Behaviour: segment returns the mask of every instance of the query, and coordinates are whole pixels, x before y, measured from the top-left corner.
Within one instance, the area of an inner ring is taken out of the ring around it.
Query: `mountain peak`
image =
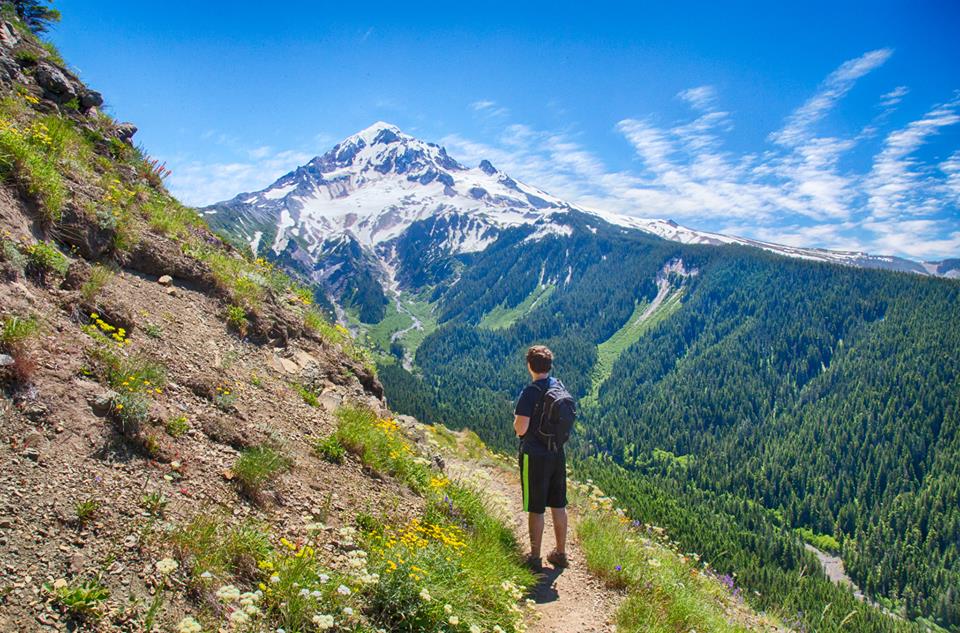
[[[365,145],[371,145],[382,142],[393,142],[402,137],[409,139],[413,138],[403,133],[400,128],[392,124],[382,121],[377,121],[366,128],[348,137],[341,144],[357,143],[357,141],[363,141]]]

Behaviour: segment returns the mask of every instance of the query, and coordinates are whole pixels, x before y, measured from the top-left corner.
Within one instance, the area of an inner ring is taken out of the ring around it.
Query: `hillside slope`
[[[520,564],[520,547],[496,501],[476,480],[483,466],[469,460],[487,451],[475,441],[464,455],[458,442],[445,453],[460,460],[462,481],[443,475],[443,430],[395,420],[382,402],[382,389],[363,351],[314,307],[311,293],[262,260],[249,260],[211,233],[202,220],[171,198],[162,186],[164,170],[131,145],[132,125],[117,123],[97,110],[102,101],[17,23],[0,22],[0,387],[0,629],[7,631],[359,631],[523,631],[536,622],[537,609],[523,600],[534,579]],[[693,593],[710,615],[722,604],[744,622],[762,621],[709,574]],[[697,630],[729,630],[724,617]]]

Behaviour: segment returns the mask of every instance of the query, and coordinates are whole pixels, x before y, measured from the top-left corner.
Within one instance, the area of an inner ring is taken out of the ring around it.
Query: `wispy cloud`
[[[819,121],[850,91],[857,80],[886,62],[892,54],[893,50],[884,48],[868,52],[858,58],[847,61],[829,75],[816,92],[806,103],[790,115],[784,127],[771,135],[770,140],[781,145],[792,146],[798,144],[807,138],[812,126]]]
[[[478,100],[470,104],[470,108],[474,111],[488,117],[504,117],[509,115],[509,109],[500,105],[496,102],[491,100]]]
[[[718,106],[722,99],[713,86],[694,86],[675,95],[692,110],[693,117],[665,125],[651,117],[621,119],[614,128],[629,143],[637,159],[636,168],[615,172],[571,133],[542,130],[517,122],[506,123],[492,142],[480,143],[455,134],[442,139],[451,154],[473,163],[486,157],[511,174],[581,206],[645,217],[670,217],[698,227],[792,245],[859,250],[921,258],[941,258],[960,254],[957,208],[960,197],[960,150],[938,165],[928,165],[915,156],[924,145],[946,127],[960,123],[960,96],[934,107],[918,119],[884,133],[882,144],[867,171],[851,169],[845,159],[853,153],[866,151],[862,143],[888,125],[887,116],[910,91],[901,85],[878,97],[877,105],[882,111],[863,132],[851,137],[826,136],[820,131],[831,112],[862,77],[883,65],[893,55],[891,49],[878,49],[841,64],[768,138],[769,144],[752,153],[734,153],[724,148],[724,139],[733,127],[733,117]],[[494,102],[477,102],[471,107],[479,113],[495,106]]]
[[[175,159],[170,161],[172,176],[169,182],[171,192],[186,204],[201,206],[232,198],[239,193],[263,188],[294,168],[310,160],[314,155],[298,150],[275,150],[267,145],[242,152],[236,161],[211,163],[194,160]]]

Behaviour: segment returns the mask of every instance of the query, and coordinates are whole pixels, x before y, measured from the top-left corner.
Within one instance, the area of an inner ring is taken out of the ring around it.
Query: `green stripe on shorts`
[[[523,509],[525,512],[529,512],[529,456],[525,452],[523,455],[522,478]]]

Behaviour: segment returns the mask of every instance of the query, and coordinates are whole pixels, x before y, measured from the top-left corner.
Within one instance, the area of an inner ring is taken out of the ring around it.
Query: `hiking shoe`
[[[535,557],[531,555],[528,555],[525,560],[525,564],[531,571],[538,572],[542,571],[542,561],[540,557]]]
[[[557,568],[569,568],[569,561],[567,555],[556,550],[552,550],[547,557],[548,562]]]

